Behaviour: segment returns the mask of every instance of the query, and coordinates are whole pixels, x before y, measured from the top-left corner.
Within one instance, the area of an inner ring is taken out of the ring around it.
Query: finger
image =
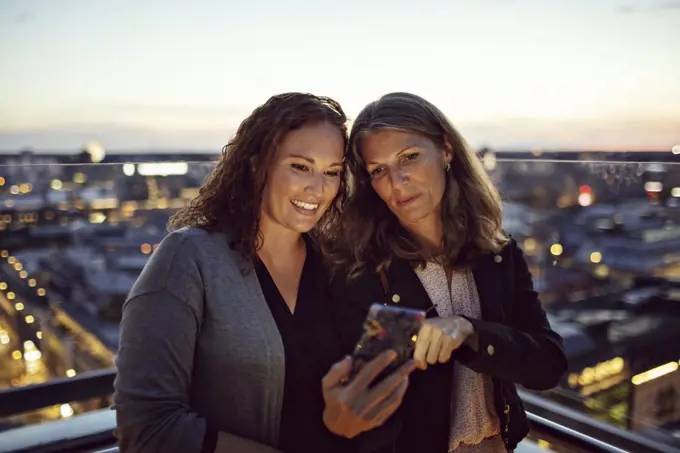
[[[400,377],[393,382],[397,385],[392,386],[391,390],[378,402],[364,409],[360,415],[363,420],[370,422],[375,422],[377,418],[385,418],[386,412],[394,411],[400,403],[403,394],[408,386],[408,379],[404,377]]]
[[[424,324],[419,331],[415,346],[413,358],[419,368],[423,369],[427,368],[426,358],[426,354],[429,346],[432,327],[428,324]]]
[[[380,400],[386,398],[391,393],[400,385],[400,381],[409,376],[416,367],[414,361],[409,361],[379,383],[367,394],[369,398],[374,401]]]
[[[454,340],[447,336],[443,336],[442,346],[439,354],[438,361],[441,363],[445,363],[449,361],[451,357],[452,353],[454,349]]]
[[[365,390],[380,373],[395,359],[397,355],[395,351],[389,350],[383,352],[371,361],[364,365],[347,387],[349,392],[349,398],[352,399]]]
[[[368,392],[364,396],[357,404],[357,410],[360,414],[364,414],[379,405],[395,391],[401,384],[404,379],[408,379],[408,377],[416,367],[414,361],[410,360],[378,384]]]
[[[346,356],[343,360],[336,362],[322,379],[322,389],[325,391],[333,388],[339,385],[342,381],[347,379],[351,371],[352,363],[352,359],[350,356]]]
[[[398,373],[406,377],[410,375],[416,368],[416,364],[413,360],[409,360],[398,369],[396,373]]]
[[[433,365],[437,363],[437,362],[442,345],[443,335],[441,330],[437,328],[433,328],[431,334],[430,342],[427,353],[426,357],[427,363]]]
[[[370,423],[374,427],[381,426],[400,407],[409,384],[408,378],[399,381],[399,385],[379,404],[374,407],[364,415],[363,419]]]

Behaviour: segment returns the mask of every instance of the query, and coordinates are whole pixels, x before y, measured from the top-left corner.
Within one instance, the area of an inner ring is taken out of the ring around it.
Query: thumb
[[[322,389],[327,390],[331,389],[339,385],[344,380],[348,378],[352,367],[352,360],[351,356],[346,356],[343,360],[336,362],[322,379]]]

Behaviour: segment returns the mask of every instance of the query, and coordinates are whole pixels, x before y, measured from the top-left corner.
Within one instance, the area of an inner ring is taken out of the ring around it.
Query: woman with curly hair
[[[346,118],[339,104],[332,99],[299,93],[275,95],[243,121],[194,201],[171,219],[171,232],[162,242],[145,267],[124,304],[115,385],[116,432],[122,453],[275,452],[353,452],[364,436],[355,436],[378,426],[397,409],[405,390],[412,367],[409,363],[376,386],[368,385],[395,357],[390,352],[376,358],[347,384],[350,360],[339,360],[343,352],[329,313],[328,281],[317,244],[317,231],[337,218],[348,188],[342,171],[347,140]]]
[[[444,114],[427,100],[409,93],[391,93],[366,106],[355,119],[350,133],[347,166],[354,178],[353,190],[344,203],[342,219],[326,230],[335,249],[327,257],[337,268],[333,294],[343,294],[334,304],[348,347],[360,336],[361,324],[370,305],[375,301],[428,311],[428,319],[416,338],[414,359],[422,370],[415,372],[397,417],[403,425],[394,451],[428,453],[495,453],[512,451],[528,431],[528,423],[515,384],[540,391],[556,386],[567,367],[561,337],[551,329],[533,285],[528,266],[518,245],[503,233],[501,198],[477,158]]]

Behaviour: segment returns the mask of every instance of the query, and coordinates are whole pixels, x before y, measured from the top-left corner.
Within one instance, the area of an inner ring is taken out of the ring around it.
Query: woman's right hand
[[[322,381],[322,386],[325,403],[325,409],[323,415],[324,422],[328,429],[334,433],[348,438],[352,438],[364,432],[380,426],[388,418],[393,414],[400,405],[408,385],[408,377],[415,368],[414,362],[410,361],[379,383],[368,389],[370,384],[396,357],[396,353],[392,351],[386,351],[371,361],[365,364],[350,383],[346,383],[352,368],[352,360],[350,356],[333,365]]]

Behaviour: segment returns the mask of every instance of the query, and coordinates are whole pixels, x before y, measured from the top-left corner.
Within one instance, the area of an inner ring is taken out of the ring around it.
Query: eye
[[[293,163],[292,162],[291,167],[299,171],[303,171],[304,172],[309,171],[309,169],[306,165],[298,163]]]
[[[339,170],[330,170],[326,172],[326,175],[332,177],[338,177],[341,173],[341,171]]]
[[[379,167],[374,169],[369,172],[370,176],[374,178],[380,176],[381,173],[382,175],[383,169]]]
[[[419,156],[419,154],[417,153],[411,153],[405,156],[405,160],[411,161],[416,160]]]

